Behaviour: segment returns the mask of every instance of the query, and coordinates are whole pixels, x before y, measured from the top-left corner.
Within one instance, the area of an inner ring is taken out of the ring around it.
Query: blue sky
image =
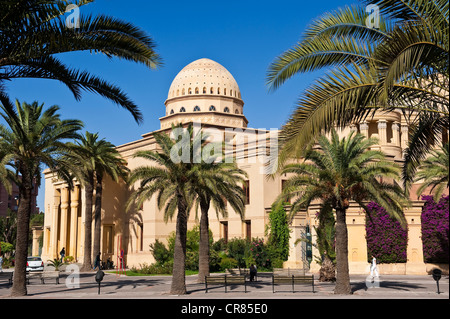
[[[85,70],[121,87],[139,107],[144,117],[144,123],[138,126],[129,113],[107,100],[91,93],[84,93],[81,101],[76,101],[67,88],[55,81],[21,79],[6,83],[10,98],[28,102],[39,101],[49,105],[60,105],[62,117],[81,119],[85,124],[85,129],[92,132],[99,132],[100,136],[115,144],[119,145],[139,139],[142,134],[159,129],[159,118],[163,116],[165,111],[164,103],[172,80],[184,66],[199,58],[209,58],[221,64],[231,72],[239,85],[244,103],[244,113],[249,121],[249,127],[270,129],[281,127],[290,115],[299,96],[319,74],[309,74],[296,76],[274,92],[269,92],[264,83],[268,66],[277,56],[297,42],[306,26],[314,18],[328,11],[358,2],[355,0],[287,1],[281,0],[277,1],[231,0],[226,2],[210,1],[143,1],[98,0],[80,9],[81,14],[105,14],[133,23],[146,31],[156,41],[157,49],[165,64],[159,70],[150,70],[144,66],[116,59],[110,60],[101,55],[87,52],[58,55],[68,65]],[[44,189],[42,185],[37,203],[43,209],[43,197]]]

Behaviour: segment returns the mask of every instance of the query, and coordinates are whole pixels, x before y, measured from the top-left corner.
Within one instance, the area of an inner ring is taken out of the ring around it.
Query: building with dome
[[[258,141],[273,141],[272,131],[250,128],[245,114],[244,103],[239,86],[230,72],[217,62],[203,58],[186,65],[176,76],[169,89],[165,105],[165,116],[160,118],[161,127],[157,132],[170,132],[173,124],[201,123],[202,128],[210,128],[219,131],[227,145],[232,145],[231,149],[239,167],[247,172],[248,178],[244,186],[247,204],[244,221],[229,207],[228,218],[218,217],[212,207],[210,213],[210,226],[215,242],[219,239],[266,237],[265,231],[271,206],[282,188],[287,176],[278,176],[268,180],[264,172],[267,162],[261,159],[271,153],[270,143],[260,145],[250,141],[251,137],[258,136]],[[158,208],[154,197],[136,211],[126,212],[124,207],[131,190],[123,183],[116,183],[105,177],[102,202],[102,260],[112,259],[116,264],[118,252],[123,249],[127,266],[130,267],[145,263],[149,264],[155,262],[148,246],[157,240],[165,242],[175,229],[175,220],[166,223],[162,212]],[[85,208],[84,210],[84,188],[78,184],[72,191],[61,181],[47,171],[45,175],[45,207],[44,242],[42,253],[43,260],[58,258],[60,250],[65,247],[67,256],[72,256],[80,263],[83,258]],[[407,144],[408,128],[400,113],[393,112],[373,117],[369,121],[355,124],[341,131],[345,135],[354,129],[367,136],[378,136],[380,143],[377,147],[384,151],[393,162],[401,162]],[[365,239],[365,215],[355,203],[347,212],[347,221],[349,236],[349,260],[351,273],[367,273],[367,247]],[[416,200],[406,214],[409,235],[408,250],[408,261],[405,265],[393,266],[388,270],[392,273],[426,273],[426,266],[423,261],[422,244],[420,238],[420,213],[423,202]],[[305,244],[294,244],[297,239],[301,238],[318,223],[315,216],[319,206],[313,204],[309,209],[296,215],[291,224],[290,256],[284,267],[301,268],[307,267]],[[149,165],[141,159],[132,157],[135,152],[141,150],[157,150],[157,145],[153,136],[154,132],[142,134],[142,138],[116,147],[127,163],[130,170],[142,165]],[[188,226],[189,230],[198,222],[195,218],[195,212],[191,212]],[[318,271],[318,265],[313,262],[310,271]]]

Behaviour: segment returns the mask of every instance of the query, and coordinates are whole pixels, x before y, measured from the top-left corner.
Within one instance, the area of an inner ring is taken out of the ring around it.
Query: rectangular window
[[[112,254],[114,253],[113,248],[113,226],[104,226],[103,231],[103,252],[107,254]]]
[[[246,180],[245,182],[244,180],[243,189],[245,197],[245,203],[246,205],[250,204],[250,189],[249,180]]]
[[[282,180],[282,186],[281,184],[282,191],[286,188],[287,180]],[[289,198],[288,200],[287,198],[286,202],[290,204],[291,203]]]
[[[222,221],[224,222],[220,222],[221,226],[222,230],[221,228],[222,234],[221,234],[222,236],[221,237],[223,238],[225,243],[229,242],[228,241],[228,222],[226,221]]]
[[[246,220],[245,223],[245,236],[247,240],[251,240],[252,236],[251,238],[251,222],[250,220]]]

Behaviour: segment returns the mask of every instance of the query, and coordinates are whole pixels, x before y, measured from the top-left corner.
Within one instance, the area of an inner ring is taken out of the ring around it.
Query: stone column
[[[77,255],[77,242],[78,224],[78,220],[79,198],[79,186],[74,186],[74,188],[71,193],[71,204],[70,202],[71,213],[70,218],[71,216],[70,225],[70,234],[69,245],[70,249],[67,253],[71,256],[73,256],[76,261]]]
[[[408,146],[408,125],[404,124],[402,124],[401,127],[401,146],[403,152]]]
[[[387,124],[386,120],[381,119],[379,120],[378,121],[378,133],[380,141],[379,145],[386,145],[387,143]]]
[[[365,122],[360,123],[360,133],[366,137],[367,138],[369,137],[369,133],[368,131],[369,127],[367,122],[363,121]]]
[[[398,122],[393,122],[392,127],[393,132],[393,136],[392,143],[396,146],[400,147],[400,123]]]
[[[65,187],[61,189],[61,214],[60,233],[60,237],[61,247],[57,248],[60,250],[64,247],[66,248],[66,256],[67,254],[67,231],[69,200],[69,191],[67,187]],[[58,252],[58,257],[59,255],[59,250]]]
[[[58,215],[61,198],[59,194],[57,196],[56,193],[59,191],[55,190],[55,194],[53,203],[53,212],[52,216],[51,233],[50,244],[51,250],[49,253],[51,258],[57,258],[58,254],[58,234],[59,222]]]

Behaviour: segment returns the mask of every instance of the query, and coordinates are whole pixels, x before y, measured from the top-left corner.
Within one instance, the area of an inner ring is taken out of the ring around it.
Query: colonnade
[[[80,186],[76,185],[71,191],[68,187],[63,186],[54,190],[54,198],[52,210],[52,217],[49,235],[49,245],[47,253],[50,258],[59,258],[61,249],[64,247],[66,256],[73,256],[75,260],[79,257],[81,249],[80,237],[80,233],[82,229],[81,224],[80,191]]]

